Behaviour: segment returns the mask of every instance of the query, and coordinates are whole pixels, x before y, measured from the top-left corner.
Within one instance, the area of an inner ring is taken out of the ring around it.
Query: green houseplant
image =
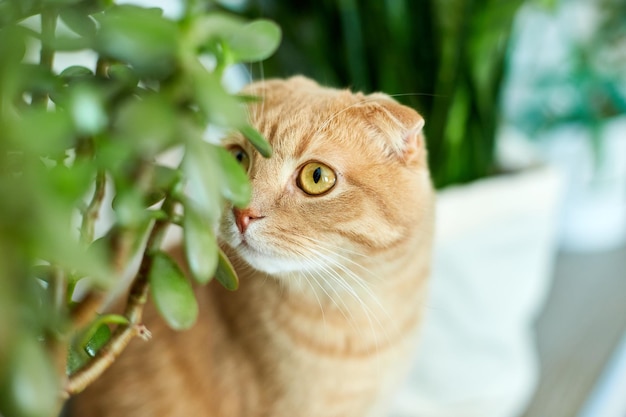
[[[456,183],[464,183],[498,172],[495,157],[495,137],[500,115],[500,99],[507,55],[507,45],[515,16],[523,0],[505,2],[488,0],[474,1],[455,0],[435,1],[430,0],[381,2],[373,0],[305,1],[288,4],[276,1],[251,2],[250,16],[266,16],[280,23],[285,35],[283,43],[275,55],[263,64],[264,76],[283,76],[296,73],[309,75],[321,82],[370,91],[384,91],[421,112],[427,121],[425,129],[429,147],[429,159],[435,184],[440,187]]]
[[[236,289],[237,278],[215,242],[214,230],[224,201],[245,207],[251,192],[246,176],[234,158],[222,148],[204,141],[204,132],[208,125],[240,130],[265,157],[272,152],[264,138],[248,125],[243,103],[253,98],[230,95],[220,83],[224,70],[234,63],[258,61],[267,57],[279,46],[280,29],[268,20],[249,22],[217,10],[209,1],[183,1],[183,13],[177,20],[164,17],[160,10],[117,4],[112,0],[0,0],[0,296],[0,414],[7,416],[55,416],[68,396],[83,389],[103,371],[134,336],[149,336],[141,324],[141,309],[149,294],[170,326],[182,330],[192,325],[198,312],[190,283],[160,246],[168,225],[182,226],[187,257],[194,280],[203,284],[215,276],[227,288]],[[124,284],[122,277],[130,272],[132,277],[124,315],[97,315],[105,298]],[[56,72],[53,65],[57,52],[86,51],[98,56],[95,68],[72,65]],[[95,236],[95,226],[109,192],[113,192],[113,224],[104,236]],[[185,149],[182,164],[173,168],[159,164],[155,157],[174,146]],[[36,63],[23,59],[33,43],[39,51]],[[81,295],[76,291],[82,280],[89,282]],[[201,65],[201,56],[208,56],[213,65]],[[25,24],[26,18],[40,20],[40,25]],[[140,258],[138,271],[132,268],[132,260]]]

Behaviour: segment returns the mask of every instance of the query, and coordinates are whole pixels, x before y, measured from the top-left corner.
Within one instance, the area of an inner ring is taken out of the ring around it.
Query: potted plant
[[[281,30],[267,19],[248,22],[210,8],[207,1],[183,1],[180,17],[164,17],[159,9],[116,4],[113,0],[0,0],[0,239],[0,414],[7,416],[41,417],[58,415],[65,399],[94,381],[134,336],[150,336],[140,324],[143,305],[149,293],[168,325],[180,330],[192,325],[198,312],[190,282],[162,248],[163,235],[169,226],[183,228],[186,254],[194,280],[202,284],[215,277],[228,288],[235,289],[238,282],[227,259],[219,252],[213,233],[224,200],[244,207],[251,191],[245,174],[230,153],[204,140],[207,125],[240,130],[264,156],[272,152],[263,137],[247,124],[242,98],[228,93],[220,83],[224,70],[234,63],[264,60],[278,45]],[[94,67],[73,65],[57,70],[54,64],[58,52],[88,51],[96,58]],[[123,288],[130,288],[124,315],[98,315],[105,298]],[[170,168],[156,161],[159,154],[174,147],[184,148],[182,164]],[[101,237],[96,233],[96,221],[112,200],[113,222]],[[35,63],[27,60],[33,43],[38,51]],[[202,56],[208,56],[212,66],[202,65]]]

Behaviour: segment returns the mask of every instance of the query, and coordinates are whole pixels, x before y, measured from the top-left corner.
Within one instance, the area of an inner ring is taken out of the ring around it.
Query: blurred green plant
[[[166,322],[175,329],[186,329],[194,323],[198,311],[191,284],[168,254],[161,250],[165,230],[171,224],[183,227],[185,252],[193,278],[202,285],[215,275],[229,290],[238,287],[235,273],[216,243],[214,233],[225,201],[245,207],[251,194],[246,174],[227,150],[203,140],[208,125],[244,133],[265,157],[272,152],[264,138],[247,123],[244,97],[229,94],[222,85],[223,71],[232,64],[266,59],[279,45],[281,29],[266,19],[249,23],[202,1],[186,0],[180,19],[166,19],[158,9],[116,4],[113,0],[0,0],[0,414],[6,416],[56,416],[66,398],[82,390],[105,370],[133,337],[149,335],[141,323],[142,308],[150,292]],[[57,52],[89,51],[97,57],[95,68],[74,65],[55,72],[53,65]],[[98,315],[105,298],[129,286],[124,315]],[[95,240],[95,224],[105,209],[107,193],[113,193],[113,224],[105,235]],[[157,163],[157,155],[176,146],[185,150],[181,164],[173,168]],[[39,58],[31,63],[27,57],[34,44],[40,47]],[[134,275],[129,283],[121,278]],[[83,286],[81,297],[76,286]]]
[[[541,133],[563,124],[573,123],[584,126],[590,130],[590,146],[594,152],[596,168],[600,162],[602,143],[602,125],[613,117],[626,114],[626,3],[621,0],[600,0],[577,3],[588,6],[589,19],[595,21],[590,36],[582,36],[578,30],[572,30],[570,34],[564,33],[565,27],[559,30],[565,51],[565,58],[549,68],[542,68],[528,81],[524,80],[524,85],[533,91],[533,95],[519,105],[510,117],[512,122],[531,138],[541,137]],[[551,13],[558,14],[573,4],[562,1]],[[597,11],[597,19],[593,19],[593,11]],[[536,37],[535,43],[541,42],[541,37]]]
[[[367,91],[382,91],[394,95],[398,100],[419,110],[427,120],[425,130],[429,148],[430,166],[436,186],[441,187],[451,184],[467,182],[498,172],[495,160],[495,135],[500,116],[499,103],[505,69],[508,42],[514,18],[524,0],[396,0],[392,1],[360,0],[280,2],[276,0],[256,0],[247,12],[251,16],[266,16],[279,22],[284,33],[284,39],[277,53],[263,65],[264,76],[282,76],[295,73],[306,74],[324,83],[347,86]]]

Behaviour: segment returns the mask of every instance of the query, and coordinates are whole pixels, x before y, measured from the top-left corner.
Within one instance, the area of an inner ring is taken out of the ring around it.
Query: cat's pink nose
[[[259,215],[256,211],[250,208],[243,209],[233,208],[233,213],[235,218],[235,222],[241,234],[244,234],[252,221],[263,218],[264,216]]]

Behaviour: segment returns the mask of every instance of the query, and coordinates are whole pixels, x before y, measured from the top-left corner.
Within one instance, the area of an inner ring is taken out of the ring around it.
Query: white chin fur
[[[268,249],[257,249],[255,242],[243,243],[238,231],[232,231],[224,236],[222,236],[228,245],[236,252],[239,257],[253,268],[259,271],[272,275],[278,275],[306,270],[307,262],[303,262],[293,258],[289,258],[281,257],[276,254],[268,253]]]
[[[250,248],[242,246],[235,248],[235,249],[241,258],[249,264],[252,268],[271,275],[279,275],[299,271],[306,269],[302,262],[292,259],[278,258],[274,256],[262,253]]]

